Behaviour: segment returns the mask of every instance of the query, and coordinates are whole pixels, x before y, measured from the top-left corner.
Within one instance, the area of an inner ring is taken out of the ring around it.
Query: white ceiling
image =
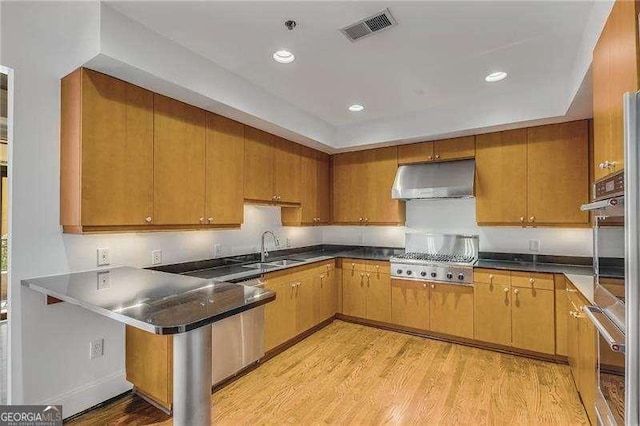
[[[297,108],[324,121],[347,137],[354,137],[353,145],[377,139],[392,141],[393,137],[385,135],[382,122],[398,126],[437,119],[428,129],[416,129],[413,139],[521,121],[554,117],[565,114],[585,74],[575,71],[586,35],[594,31],[590,26],[601,26],[602,22],[592,22],[594,1],[490,1],[390,2],[266,1],[259,2],[109,1],[110,6],[146,27],[238,75]],[[397,21],[398,26],[353,43],[347,40],[338,29],[383,10],[388,6]],[[296,61],[288,65],[277,64],[270,55],[283,47],[295,53]],[[496,70],[508,71],[509,77],[502,82],[491,84],[484,82],[485,75]],[[363,103],[367,109],[362,113],[349,113],[346,107],[353,103]],[[299,25],[289,32],[282,23],[293,18]],[[375,127],[377,135],[363,136],[362,132]],[[349,141],[336,141],[336,148],[349,146]],[[461,116],[449,118],[459,110]],[[437,125],[446,121],[448,126]]]

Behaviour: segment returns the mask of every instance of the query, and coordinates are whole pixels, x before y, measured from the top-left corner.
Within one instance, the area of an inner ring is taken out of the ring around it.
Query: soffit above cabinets
[[[588,70],[591,51],[608,13],[600,1],[521,2],[368,2],[199,2],[157,1],[143,2],[107,1],[109,7],[174,43],[218,65],[271,95],[335,129],[332,141],[321,141],[331,149],[340,150],[377,143],[436,138],[488,127],[562,116],[566,114]],[[389,8],[398,25],[351,43],[339,29]],[[287,48],[297,57],[292,64],[278,64],[271,58],[274,51]],[[486,83],[483,77],[496,70],[508,71],[508,78],[498,83]],[[284,122],[281,126],[314,140],[315,129],[291,129]],[[366,106],[362,113],[352,113],[346,108],[355,102]],[[295,19],[298,26],[289,32],[283,24],[286,19]],[[248,98],[243,106],[248,112],[255,109]]]

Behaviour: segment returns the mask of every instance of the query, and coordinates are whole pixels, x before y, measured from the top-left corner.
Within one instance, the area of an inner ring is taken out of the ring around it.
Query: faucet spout
[[[277,237],[274,232],[268,230],[264,232],[263,232],[261,236],[261,261],[262,263],[266,261],[266,259],[269,255],[268,251],[266,250],[265,243],[265,238],[267,235],[271,235],[274,241],[275,248],[279,248],[279,241]]]

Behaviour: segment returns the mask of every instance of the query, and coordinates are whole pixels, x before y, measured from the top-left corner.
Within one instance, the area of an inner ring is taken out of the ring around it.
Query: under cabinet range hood
[[[446,162],[406,165],[398,167],[392,191],[392,198],[401,200],[422,199],[469,198],[474,197],[475,159]]]

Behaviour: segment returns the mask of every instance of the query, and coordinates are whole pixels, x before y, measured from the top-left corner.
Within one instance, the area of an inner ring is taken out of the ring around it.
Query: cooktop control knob
[[[403,270],[402,272],[402,269],[398,269],[397,272],[397,274],[402,274]]]
[[[411,270],[407,270],[407,275],[412,275],[412,271]]]
[[[453,274],[450,272],[449,271],[446,275],[447,279],[451,279],[453,278]]]
[[[422,271],[421,274],[422,277],[426,277],[426,275],[427,275],[425,271]]]
[[[463,273],[459,273],[457,277],[458,279],[462,281],[463,279],[464,281],[464,275]]]
[[[430,274],[432,278],[434,278],[438,275],[437,274],[436,272],[431,272],[431,274]]]

